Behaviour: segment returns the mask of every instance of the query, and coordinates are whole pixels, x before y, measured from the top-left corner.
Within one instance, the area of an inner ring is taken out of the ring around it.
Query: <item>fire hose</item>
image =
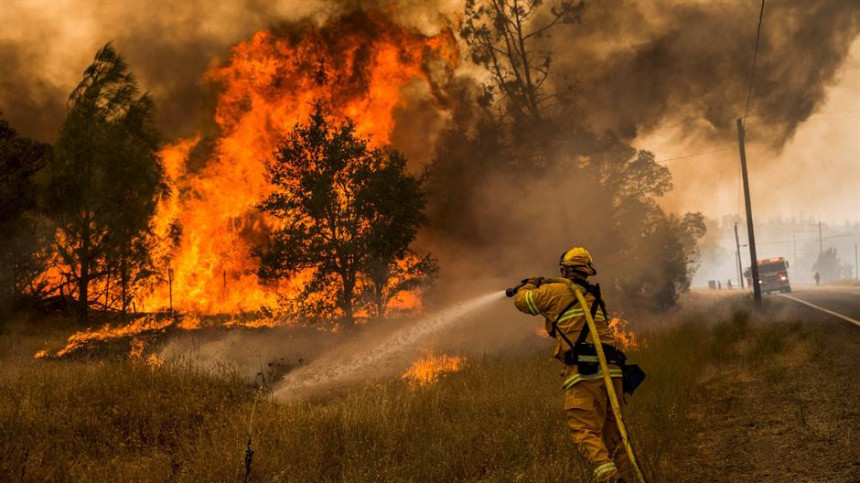
[[[247,444],[244,453],[244,468],[245,470],[243,478],[243,483],[248,483],[250,476],[253,457],[255,452],[252,448],[252,432],[255,410],[260,397],[262,386],[257,389],[254,399],[249,420]]]
[[[584,310],[587,325],[592,338],[597,355],[607,393],[613,413],[617,422],[618,428],[630,462],[640,483],[646,483],[646,480],[640,468],[635,452],[629,439],[625,424],[622,417],[621,409],[615,389],[611,379],[607,361],[595,322],[589,310]],[[587,308],[588,304],[580,290],[572,287],[571,288],[582,308]],[[526,284],[528,280],[523,280],[520,284],[515,287],[506,290],[507,297],[512,297],[520,288]],[[556,279],[550,279],[546,281],[552,281]]]

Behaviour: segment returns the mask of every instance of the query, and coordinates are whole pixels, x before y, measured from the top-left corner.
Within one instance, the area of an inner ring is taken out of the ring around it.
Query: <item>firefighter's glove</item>
[[[529,284],[535,286],[535,287],[539,287],[544,279],[543,277],[533,277],[528,279],[527,280],[527,285]]]

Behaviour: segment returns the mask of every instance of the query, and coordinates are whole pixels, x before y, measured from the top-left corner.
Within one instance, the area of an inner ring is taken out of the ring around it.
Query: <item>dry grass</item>
[[[395,378],[373,385],[351,387],[324,399],[283,406],[263,397],[256,407],[252,435],[255,452],[252,481],[588,481],[589,470],[575,454],[564,424],[557,364],[541,352],[509,356],[471,356],[463,371],[445,376],[434,386],[414,388]],[[28,358],[36,346],[56,335],[49,329],[26,336],[7,334],[0,337],[0,394],[0,473],[21,481],[241,481],[243,455],[255,392],[229,368],[205,373],[182,362],[155,367],[123,360],[33,361]],[[690,481],[680,460],[688,456],[696,411],[707,397],[708,372],[729,363],[739,343],[754,339],[759,354],[785,352],[784,332],[757,327],[740,311],[732,317],[715,325],[701,323],[706,314],[688,314],[675,327],[650,335],[630,357],[648,371],[648,379],[627,407],[628,419],[647,472],[654,481]]]

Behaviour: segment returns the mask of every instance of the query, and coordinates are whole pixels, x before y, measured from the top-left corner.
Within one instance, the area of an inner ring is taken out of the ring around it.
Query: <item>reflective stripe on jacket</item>
[[[526,284],[515,294],[514,303],[518,310],[531,315],[542,315],[545,319],[545,327],[548,334],[552,334],[552,324],[558,317],[560,312],[577,298],[573,290],[578,290],[582,292],[589,307],[581,307],[579,303],[572,306],[559,319],[557,326],[567,337],[572,342],[576,341],[581,330],[588,330],[585,317],[585,310],[589,310],[596,298],[590,293],[584,293],[584,289],[572,281],[563,281],[543,283],[538,287],[533,284]],[[607,320],[602,310],[598,308],[594,319],[597,330],[602,343],[617,347]],[[559,334],[555,334],[555,338],[552,356],[563,361],[565,352],[569,347]],[[578,372],[574,366],[565,371],[566,379],[571,380],[574,376],[578,376]],[[621,377],[618,366],[610,365],[610,377]],[[569,385],[574,385],[578,380],[591,379],[592,375],[579,377]],[[586,338],[586,342],[593,343],[590,333]]]

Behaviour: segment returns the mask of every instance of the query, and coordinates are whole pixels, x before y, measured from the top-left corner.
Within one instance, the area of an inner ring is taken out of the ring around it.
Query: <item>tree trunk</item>
[[[353,303],[355,287],[355,273],[348,273],[343,277],[344,299],[343,301],[344,317],[345,324],[350,327],[354,325]]]
[[[88,244],[85,240],[80,263],[80,273],[78,281],[78,294],[79,298],[78,305],[78,321],[82,324],[86,324],[88,317],[88,294],[89,272],[89,263]]]
[[[375,295],[376,313],[377,318],[380,319],[384,318],[385,305],[385,282],[381,283],[376,283],[376,291]]]
[[[120,271],[121,289],[121,305],[122,321],[125,322],[127,317],[128,300],[127,295],[128,274],[127,271],[127,259],[125,255],[121,255]]]

